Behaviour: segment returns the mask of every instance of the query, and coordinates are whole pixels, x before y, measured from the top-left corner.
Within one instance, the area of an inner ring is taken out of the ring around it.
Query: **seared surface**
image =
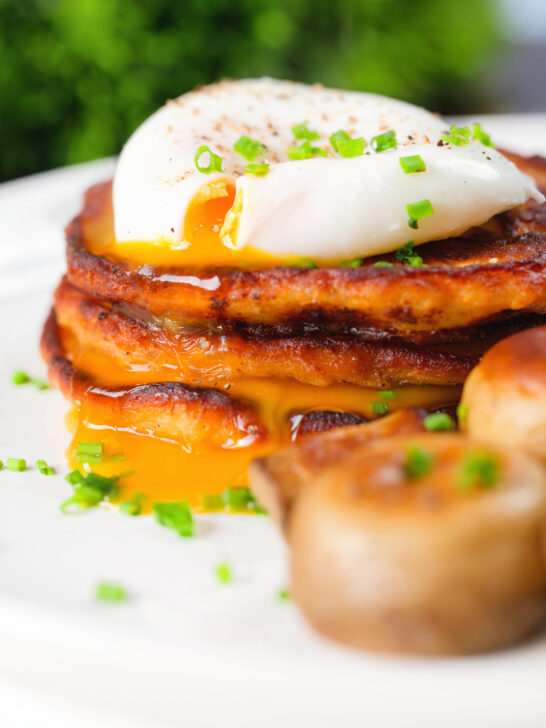
[[[133,267],[129,264],[88,252],[89,235],[111,224],[111,184],[105,183],[89,189],[82,212],[67,228],[68,279],[91,296],[115,303],[124,302],[179,324],[228,329],[262,327],[265,333],[287,335],[313,331],[357,334],[364,338],[416,337],[413,342],[466,339],[469,333],[462,330],[521,315],[546,314],[546,205],[528,204],[499,216],[482,228],[471,230],[460,238],[434,242],[418,247],[427,267],[412,267],[399,263],[394,255],[380,256],[396,265],[392,268],[376,268],[372,257],[359,268],[306,269],[287,266],[260,270],[182,267],[172,268]],[[546,162],[541,158],[525,159],[511,155],[520,167],[544,183]]]
[[[244,441],[248,444],[264,440],[265,430],[252,406],[215,390],[190,386],[179,383],[166,382],[126,387],[113,387],[97,386],[89,376],[74,367],[60,341],[56,317],[53,310],[45,323],[41,344],[42,355],[47,364],[50,381],[59,388],[65,397],[80,406],[91,418],[96,417],[101,424],[111,423],[120,428],[126,427],[141,434],[147,434],[176,440],[188,445],[201,440],[211,445],[224,446],[229,442],[235,443]]]
[[[248,338],[238,334],[220,335],[206,331],[177,333],[125,316],[87,296],[63,279],[55,294],[55,308],[59,324],[70,329],[81,344],[103,353],[118,365],[128,369],[154,371],[163,379],[191,383],[197,380],[204,385],[247,378],[273,377],[294,379],[301,382],[321,386],[342,382],[375,388],[385,388],[407,384],[446,386],[461,384],[479,360],[480,346],[473,352],[442,351],[432,347],[415,347],[410,344],[369,342],[352,337],[333,337],[313,335],[288,338]]]

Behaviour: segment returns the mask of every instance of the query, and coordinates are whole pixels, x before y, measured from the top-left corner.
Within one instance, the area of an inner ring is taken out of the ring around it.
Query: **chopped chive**
[[[387,267],[389,268],[394,267],[394,263],[387,261],[378,261],[373,264],[373,267]]]
[[[401,262],[408,265],[413,266],[423,266],[423,259],[418,255],[414,251],[414,241],[409,241],[404,245],[396,251],[396,258]]]
[[[166,502],[154,504],[153,509],[154,516],[159,524],[176,531],[182,537],[194,537],[194,526],[192,513],[187,501],[179,501],[177,502]]]
[[[320,136],[317,132],[309,130],[305,122],[300,124],[294,125],[291,129],[295,139],[298,140],[307,140],[311,141],[316,140],[320,138]]]
[[[426,165],[424,161],[420,155],[410,155],[408,156],[400,157],[399,162],[402,169],[406,174],[421,172],[426,170]]]
[[[395,395],[393,391],[391,390],[380,390],[376,392],[378,393],[377,394],[381,399],[386,400],[393,400],[395,399]]]
[[[314,261],[308,258],[301,258],[291,264],[292,266],[302,268],[317,269],[318,267]]]
[[[287,147],[287,154],[290,159],[296,161],[309,159],[318,156],[326,157],[327,155],[326,151],[318,147],[313,147],[308,140],[297,147]]]
[[[462,127],[450,126],[450,134],[442,134],[441,137],[442,141],[449,144],[453,144],[457,146],[461,146],[468,145],[470,138],[470,130],[468,126]]]
[[[102,462],[103,458],[104,443],[100,442],[78,442],[77,447],[76,454],[78,462],[98,463]]]
[[[459,423],[463,423],[467,421],[469,412],[468,406],[463,404],[458,404],[456,412]]]
[[[73,496],[62,503],[60,508],[63,513],[79,512],[84,509],[97,505],[101,502],[108,496],[114,495],[117,491],[117,482],[123,475],[117,476],[107,477],[91,472],[84,476],[80,471],[76,470],[68,474],[65,478],[74,488],[74,492]]]
[[[138,492],[133,494],[132,498],[128,500],[122,501],[119,506],[120,511],[128,515],[132,516],[136,516],[142,514],[142,503],[147,497],[142,493]]]
[[[244,172],[248,174],[252,174],[256,176],[265,176],[269,171],[269,165],[265,163],[250,163],[244,168]]]
[[[406,453],[406,457],[404,465],[404,471],[409,478],[416,478],[424,476],[431,470],[433,463],[433,458],[432,453],[418,446],[408,446]]]
[[[339,263],[339,267],[351,267],[356,268],[361,266],[364,260],[363,258],[354,258],[356,259],[351,259],[342,261]]]
[[[414,203],[410,203],[406,205],[406,209],[409,216],[408,225],[415,229],[418,227],[418,221],[426,217],[433,215],[434,209],[429,199],[424,199]]]
[[[126,601],[128,596],[126,591],[122,586],[110,583],[98,583],[95,589],[95,596],[98,601],[109,602],[117,602]]]
[[[224,507],[224,503],[223,498],[221,493],[219,494],[200,494],[200,499],[202,507],[210,511],[220,510]]]
[[[4,465],[3,461],[0,460],[0,469],[1,471],[4,467]]]
[[[6,469],[11,471],[18,472],[23,472],[26,468],[26,461],[21,458],[7,458],[6,463]]]
[[[423,422],[424,426],[427,431],[449,431],[454,429],[454,420],[446,413],[439,412],[428,415]]]
[[[495,146],[491,139],[490,135],[483,131],[479,123],[474,123],[472,134],[473,138],[479,141],[486,146],[491,147]]]
[[[223,503],[234,510],[245,510],[248,506],[250,504],[254,502],[254,498],[248,487],[227,487],[222,494]]]
[[[28,383],[31,379],[28,374],[21,370],[18,370],[13,373],[11,378],[14,385],[19,386],[23,384]]]
[[[121,452],[117,453],[115,453],[110,456],[108,460],[112,463],[116,463],[121,462],[128,460],[125,454]]]
[[[392,148],[396,147],[397,142],[396,138],[396,134],[394,130],[390,130],[383,133],[372,138],[371,143],[372,148],[377,153],[385,151]]]
[[[229,564],[225,562],[218,564],[215,568],[215,573],[217,578],[219,582],[225,584],[233,582],[234,579],[232,570]]]
[[[251,138],[243,134],[234,145],[234,150],[250,162],[253,162],[256,158],[265,154],[267,150],[265,146],[259,141]]]
[[[290,601],[291,599],[291,595],[288,589],[286,588],[282,588],[284,589],[280,589],[277,593],[277,599],[282,602]]]
[[[36,461],[36,466],[41,474],[48,476],[50,475],[54,475],[55,473],[54,469],[49,466],[45,460],[41,459]]]
[[[49,384],[44,380],[40,378],[31,378],[31,382],[33,386],[37,389],[41,391],[49,389]]]
[[[495,487],[498,483],[500,476],[500,465],[497,457],[494,455],[485,451],[476,450],[467,454],[461,463],[456,476],[456,487],[459,492],[469,492],[477,487],[487,489]]]
[[[364,138],[362,137],[351,139],[347,133],[340,130],[330,137],[330,142],[335,151],[343,158],[350,158],[364,155],[363,154],[366,143]],[[343,134],[344,136],[339,136]]]
[[[222,158],[211,151],[207,145],[202,145],[198,148],[194,158],[195,167],[202,173],[209,174],[214,171],[218,172],[222,172]],[[200,166],[199,161],[201,157],[205,153],[209,153],[209,163],[207,167]]]
[[[385,402],[371,402],[371,410],[373,414],[378,415],[384,415],[388,413],[388,404]]]

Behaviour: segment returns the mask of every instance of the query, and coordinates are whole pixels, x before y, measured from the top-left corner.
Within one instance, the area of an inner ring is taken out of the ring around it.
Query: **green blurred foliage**
[[[7,0],[0,0],[0,76],[1,130],[0,179],[6,179],[44,169],[117,153],[130,132],[168,97],[176,96],[192,87],[224,77],[268,75],[384,93],[446,112],[468,109],[470,98],[480,98],[475,78],[491,50],[497,46],[500,35],[493,0],[259,0]]]

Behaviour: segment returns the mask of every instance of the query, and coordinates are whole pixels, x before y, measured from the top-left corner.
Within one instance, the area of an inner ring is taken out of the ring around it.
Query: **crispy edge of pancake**
[[[343,460],[358,448],[377,440],[399,435],[425,432],[423,421],[427,414],[424,410],[414,409],[405,409],[364,424],[343,427],[309,436],[266,457],[255,459],[251,464],[249,470],[250,487],[257,500],[266,510],[280,529],[286,534],[288,529],[291,510],[299,494],[321,474]]]
[[[90,408],[102,423],[114,422],[117,427],[125,427],[139,433],[178,441],[185,445],[205,440],[211,446],[228,447],[232,445],[257,443],[265,440],[266,432],[252,406],[211,389],[191,387],[177,382],[157,383],[125,387],[112,387],[96,386],[86,373],[76,370],[60,342],[56,316],[53,309],[44,326],[41,341],[41,353],[47,365],[50,381],[72,402]]]
[[[157,372],[176,380],[192,384],[197,379],[205,385],[226,379],[231,381],[249,377],[265,377],[288,378],[317,386],[324,386],[336,383],[347,383],[374,388],[380,388],[410,384],[444,386],[462,384],[470,371],[479,362],[479,356],[453,353],[393,343],[366,342],[355,338],[325,337],[315,336],[253,340],[234,334],[223,336],[208,332],[177,334],[127,317],[87,296],[63,278],[54,295],[57,322],[72,331],[80,343],[107,356],[124,368],[147,365],[162,360]]]
[[[74,404],[88,408],[104,424],[110,422],[117,427],[124,427],[141,434],[174,440],[186,446],[201,442],[224,448],[244,441],[245,445],[265,443],[268,433],[251,404],[210,388],[194,387],[175,382],[112,387],[99,386],[86,373],[75,368],[61,342],[55,311],[52,309],[44,325],[41,340],[41,354],[47,365],[50,381]],[[291,413],[288,424],[291,428],[294,440],[366,419],[353,413],[324,410],[315,410],[307,413]]]
[[[457,330],[489,323],[515,315],[546,312],[546,218],[546,206],[527,204],[495,219],[502,230],[495,233],[476,228],[460,238],[433,242],[418,247],[426,266],[413,267],[400,264],[393,254],[380,257],[395,263],[393,268],[374,268],[372,257],[360,268],[301,269],[290,266],[256,270],[232,268],[167,268],[137,267],[100,255],[93,255],[87,248],[84,230],[97,222],[111,203],[110,182],[91,188],[86,194],[83,212],[67,226],[67,259],[69,280],[88,294],[104,300],[139,306],[155,315],[171,317],[182,324],[231,329],[248,325],[291,326],[302,331],[309,326],[324,332],[360,332],[362,336],[406,336],[418,333],[437,342],[448,331],[455,338]],[[514,236],[513,229],[528,231]],[[522,228],[521,217],[527,219]]]

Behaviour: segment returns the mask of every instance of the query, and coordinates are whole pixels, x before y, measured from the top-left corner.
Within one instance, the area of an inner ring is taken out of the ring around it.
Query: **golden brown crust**
[[[68,279],[88,294],[103,300],[123,302],[143,308],[158,316],[168,316],[184,324],[210,327],[279,326],[287,325],[304,330],[309,327],[331,332],[355,331],[364,336],[404,336],[429,333],[431,340],[438,341],[443,333],[523,314],[546,314],[546,234],[544,230],[544,205],[525,205],[498,219],[502,234],[476,229],[461,238],[430,243],[418,249],[428,267],[412,267],[399,264],[393,255],[381,257],[396,264],[393,268],[375,268],[371,258],[360,268],[307,269],[286,267],[252,270],[225,268],[136,268],[103,256],[92,255],[87,248],[84,231],[90,227],[90,220],[110,204],[110,184],[93,187],[87,194],[83,212],[67,228]],[[518,215],[526,217],[524,234],[514,235],[513,230],[520,226]]]
[[[371,442],[398,435],[424,432],[423,420],[427,413],[416,409],[405,409],[365,424],[345,427],[309,436],[303,440],[263,458],[256,459],[250,466],[249,473],[251,489],[258,500],[281,529],[286,532],[292,508],[298,496],[327,468],[341,462],[358,448]]]
[[[457,434],[428,433],[373,441],[325,472],[300,494],[290,521],[292,594],[311,624],[326,637],[364,649],[419,654],[464,654],[500,648],[523,638],[542,624],[546,610],[546,574],[542,552],[546,498],[546,482],[543,468],[523,455],[486,447]],[[498,477],[493,486],[459,490],[460,465],[478,451],[497,462]],[[409,478],[404,470],[409,448],[418,448],[430,455],[434,466],[420,477]]]
[[[446,386],[461,384],[479,360],[478,354],[447,352],[432,348],[419,348],[399,343],[366,342],[352,337],[309,336],[290,338],[248,338],[237,334],[221,335],[210,332],[173,332],[126,316],[86,296],[64,279],[55,293],[55,305],[58,323],[72,331],[80,343],[103,353],[120,366],[133,370],[146,368],[171,381],[196,382],[210,385],[223,380],[266,377],[287,378],[318,386],[342,382],[374,388],[384,388],[408,384]]]
[[[165,382],[128,387],[114,387],[98,386],[83,372],[76,370],[60,342],[55,314],[52,310],[45,324],[41,341],[42,356],[47,363],[50,381],[69,399],[92,417],[97,416],[101,424],[111,423],[119,428],[129,428],[135,432],[176,440],[188,445],[202,440],[213,446],[226,447],[237,444],[259,442],[265,438],[265,430],[251,405],[211,389],[191,387],[180,383]]]
[[[546,463],[546,325],[514,335],[496,344],[484,357],[480,365],[474,369],[465,383],[462,401],[468,412],[467,419],[463,426],[473,436],[511,448],[519,448]]]

